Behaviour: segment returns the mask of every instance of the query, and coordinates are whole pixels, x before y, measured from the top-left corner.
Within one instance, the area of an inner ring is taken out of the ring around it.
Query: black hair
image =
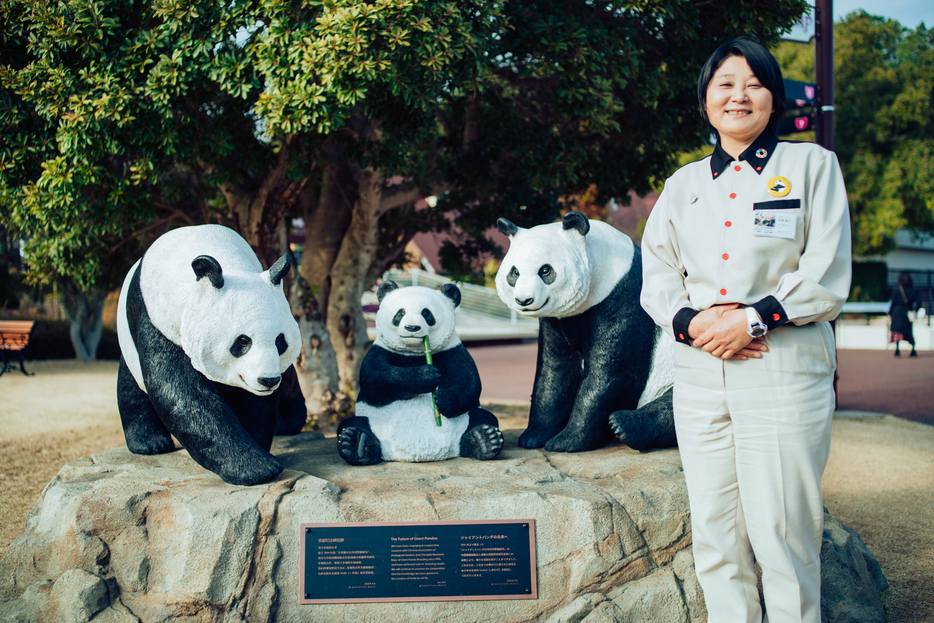
[[[913,281],[909,272],[908,271],[904,271],[899,274],[898,279],[898,285],[904,287],[913,287]]]
[[[770,126],[775,133],[778,125],[784,117],[787,105],[782,73],[777,61],[768,49],[750,37],[743,36],[733,39],[722,44],[712,53],[702,68],[698,78],[697,89],[698,99],[704,120],[710,122],[705,109],[707,89],[717,70],[728,58],[735,56],[743,57],[758,80],[772,94],[774,111],[770,117]],[[719,139],[719,133],[711,125],[710,127]]]

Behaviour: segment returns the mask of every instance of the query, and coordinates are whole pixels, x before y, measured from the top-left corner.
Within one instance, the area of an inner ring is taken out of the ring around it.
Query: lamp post
[[[816,0],[815,13],[815,77],[817,97],[816,132],[817,143],[829,150],[834,150],[834,57],[833,4],[832,0]]]

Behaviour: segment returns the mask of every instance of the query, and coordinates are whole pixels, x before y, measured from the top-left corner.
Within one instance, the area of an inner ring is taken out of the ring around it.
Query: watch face
[[[752,327],[750,332],[752,336],[757,338],[765,335],[767,331],[765,327],[759,325]]]

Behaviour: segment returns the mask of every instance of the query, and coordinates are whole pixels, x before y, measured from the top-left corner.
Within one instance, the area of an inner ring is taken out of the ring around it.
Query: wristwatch
[[[761,320],[753,307],[746,307],[745,310],[748,324],[747,333],[754,338],[763,337],[767,332],[767,327]]]

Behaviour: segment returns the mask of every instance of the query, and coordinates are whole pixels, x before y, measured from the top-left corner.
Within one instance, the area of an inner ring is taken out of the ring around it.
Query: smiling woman
[[[765,129],[775,111],[773,95],[770,90],[764,87],[750,67],[745,58],[738,56],[730,56],[719,68],[707,88],[705,111],[709,123],[717,132],[722,147],[729,154],[737,158]]]
[[[761,565],[764,594],[771,623],[820,622],[820,560],[823,508],[820,483],[829,452],[834,396],[832,383],[836,362],[833,338],[828,322],[837,316],[848,294],[850,279],[850,222],[845,188],[836,155],[812,144],[781,143],[773,132],[784,113],[785,94],[779,65],[765,48],[751,39],[742,38],[722,44],[708,59],[699,76],[697,90],[702,113],[719,139],[712,156],[679,169],[668,181],[647,222],[642,244],[644,273],[641,305],[675,340],[674,418],[691,505],[694,556],[711,623],[758,622],[762,617],[753,562]]]
[[[751,40],[738,39],[729,46],[721,46],[711,57],[702,69],[698,81],[698,95],[703,115],[713,130],[722,148],[736,159],[769,125],[774,129],[784,116],[786,108],[784,84],[779,67],[767,50]]]

